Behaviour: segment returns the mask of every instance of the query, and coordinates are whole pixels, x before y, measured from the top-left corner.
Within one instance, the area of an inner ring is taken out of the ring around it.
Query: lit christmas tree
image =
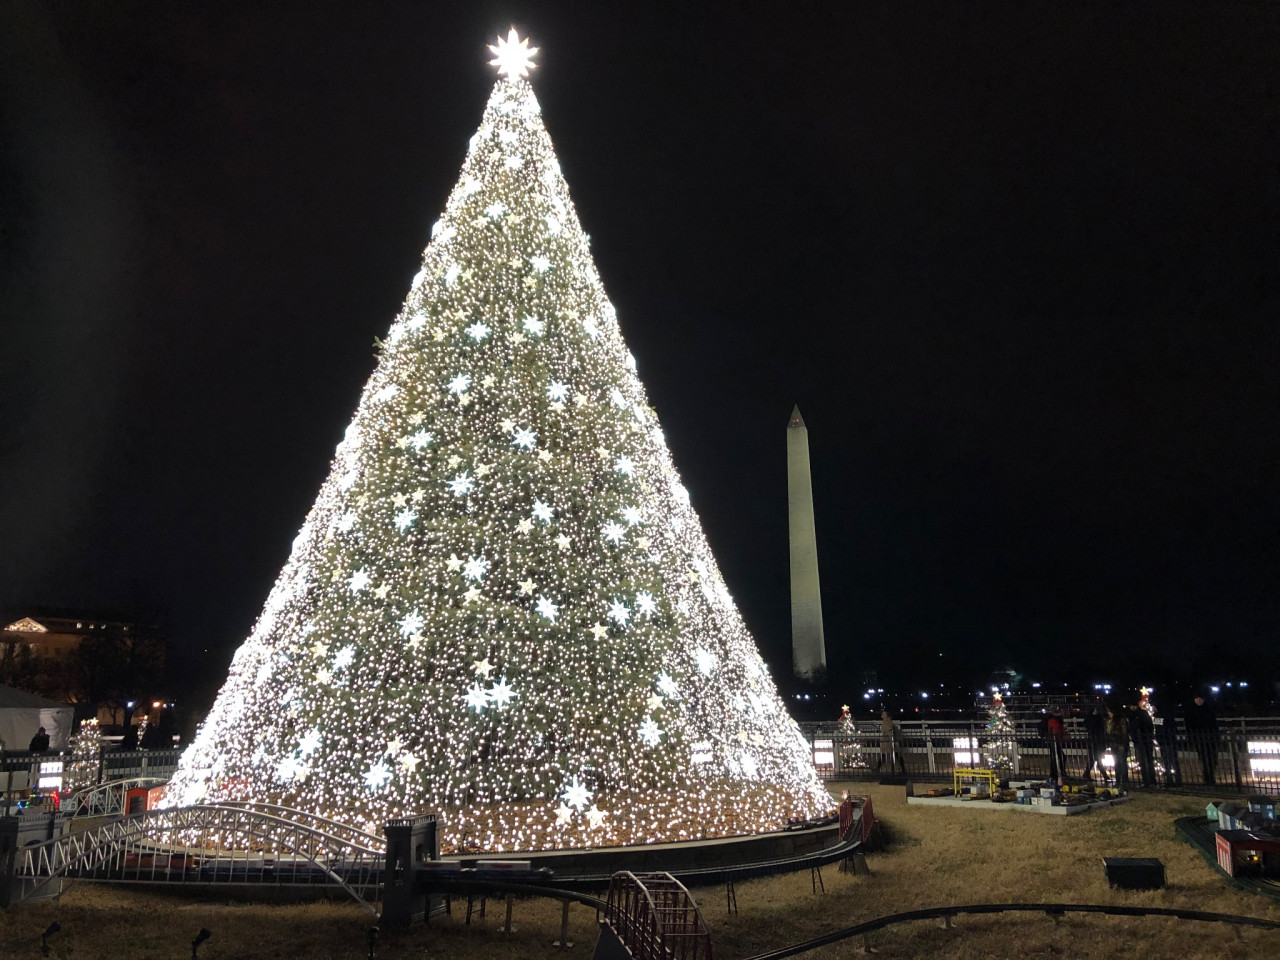
[[[1016,748],[1016,732],[1014,723],[1002,698],[1001,692],[994,692],[986,726],[986,737],[985,750],[988,768],[993,770],[1008,771],[1013,770],[1013,755]]]
[[[1151,688],[1144,685],[1139,690],[1139,698],[1138,707],[1147,713],[1151,719],[1153,731],[1155,726],[1157,713],[1156,709],[1150,698]],[[1167,772],[1163,748],[1157,739],[1150,747],[1153,752],[1153,770],[1156,777],[1164,778]]]
[[[840,740],[839,752],[842,770],[849,771],[856,769],[869,767],[861,752],[860,745],[857,739],[857,729],[851,715],[851,707],[845,703],[842,707],[842,712],[837,722],[837,729]]]
[[[514,850],[644,842],[759,832],[828,812],[832,804],[813,771],[807,743],[787,713],[720,574],[623,341],[526,77],[534,51],[512,33],[492,49],[500,76],[403,308],[394,322],[325,483],[253,630],[233,660],[227,681],[171,783],[166,802],[177,805],[232,799],[271,800],[377,830],[388,817],[440,810],[445,849]]]
[[[63,783],[63,789],[69,792],[98,783],[100,756],[103,744],[103,740],[97,718],[90,718],[82,721],[78,730],[70,739],[69,746],[70,758],[67,763]]]

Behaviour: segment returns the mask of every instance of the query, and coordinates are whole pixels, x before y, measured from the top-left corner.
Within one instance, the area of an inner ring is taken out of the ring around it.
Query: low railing
[[[102,772],[100,780],[105,781],[121,779],[129,777],[152,777],[165,780],[170,779],[176,770],[181,751],[180,747],[166,749],[128,751],[116,750],[104,750],[101,755],[100,768]]]
[[[36,789],[49,790],[69,789],[73,758],[71,751],[49,751],[38,753],[26,751],[9,751],[0,755],[0,795],[25,792]],[[171,778],[176,769],[181,750],[177,748],[125,751],[104,747],[91,765],[91,784],[79,783],[78,787],[133,778],[149,778],[165,782]]]
[[[1068,718],[1063,776],[1090,777],[1122,786],[1214,787],[1249,793],[1280,793],[1280,718],[1232,718],[1219,720],[1217,736],[1188,730],[1180,718],[1162,717],[1151,740],[1129,738],[1125,743],[1091,739],[1078,718]],[[889,772],[919,779],[949,780],[956,768],[996,766],[1014,776],[1037,778],[1051,775],[1051,747],[1034,722],[1020,721],[1011,735],[997,735],[976,721],[901,721],[891,744],[885,739],[877,721],[856,722],[852,731],[838,723],[801,723],[820,777],[827,780],[874,779]]]
[[[96,826],[26,846],[18,852],[13,878],[25,887],[20,899],[36,896],[45,885],[60,880],[169,884],[340,887],[370,912],[376,912],[364,895],[381,884],[386,850],[360,841],[350,827],[339,836],[265,812],[241,807],[206,805],[155,810],[123,818],[110,818]]]

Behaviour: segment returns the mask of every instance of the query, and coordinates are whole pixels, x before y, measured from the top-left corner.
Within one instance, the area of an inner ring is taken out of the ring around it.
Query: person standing
[[[1128,783],[1129,726],[1124,709],[1107,706],[1106,737],[1107,744],[1112,753],[1115,766],[1116,788],[1121,791],[1127,790]]]
[[[1216,785],[1216,768],[1219,739],[1219,731],[1216,713],[1203,697],[1197,696],[1187,711],[1185,720],[1188,737],[1201,763],[1205,785]]]
[[[1144,788],[1154,787],[1156,783],[1153,750],[1155,730],[1153,720],[1147,710],[1140,705],[1129,712],[1129,722],[1130,734],[1141,773],[1142,784]]]
[[[1050,764],[1050,778],[1056,780],[1057,786],[1061,788],[1064,784],[1065,768],[1065,748],[1067,741],[1067,735],[1064,717],[1061,708],[1055,706],[1051,710],[1047,720],[1046,731],[1046,739],[1049,750]]]
[[[41,753],[49,750],[50,744],[50,738],[43,726],[40,726],[37,732],[31,740],[28,748],[30,752],[37,753]]]
[[[1178,748],[1178,731],[1176,719],[1170,715],[1156,718],[1156,737],[1164,773],[1164,786],[1182,786],[1182,781]]]
[[[1095,768],[1105,785],[1109,782],[1108,774],[1103,762],[1106,748],[1105,719],[1100,708],[1095,705],[1084,717],[1082,722],[1088,738],[1089,764],[1086,774],[1091,777]]]
[[[890,713],[884,708],[880,722],[881,736],[881,750],[876,769],[878,773],[887,759],[892,772],[895,763],[905,775],[905,762],[898,749],[898,729]]]

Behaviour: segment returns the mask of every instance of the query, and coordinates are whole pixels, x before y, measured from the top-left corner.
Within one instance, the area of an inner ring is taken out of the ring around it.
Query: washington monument
[[[817,683],[825,677],[827,663],[823,629],[807,429],[797,406],[793,410],[788,426],[787,439],[790,561],[792,616],[793,671],[797,678]]]

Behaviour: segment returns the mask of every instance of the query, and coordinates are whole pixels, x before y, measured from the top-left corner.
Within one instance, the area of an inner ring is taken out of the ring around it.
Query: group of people
[[[172,745],[173,739],[170,724],[163,721],[157,724],[149,724],[140,739],[138,733],[138,726],[131,724],[127,726],[124,736],[119,745],[119,749],[125,751],[159,749]],[[50,750],[50,736],[42,725],[29,743],[28,750],[33,753],[42,753]]]
[[[1157,786],[1157,766],[1162,767],[1165,786],[1181,786],[1182,778],[1177,721],[1172,715],[1157,721],[1143,703],[1136,706],[1098,705],[1081,717],[1088,739],[1088,762],[1083,775],[1090,778],[1096,773],[1105,784],[1126,790],[1129,785],[1129,762],[1131,746],[1143,787]],[[1185,722],[1186,741],[1201,763],[1203,783],[1214,786],[1219,747],[1219,729],[1216,713],[1203,697],[1196,697],[1186,711]],[[1050,778],[1062,786],[1067,775],[1066,748],[1070,741],[1064,709],[1056,706],[1050,709],[1042,722],[1040,732],[1049,750]],[[879,773],[884,766],[906,772],[898,728],[889,710],[882,710],[880,724],[880,751],[874,770]],[[854,729],[849,709],[845,707],[839,722],[851,733]],[[1112,759],[1110,766],[1104,761],[1109,751]]]
[[[1089,761],[1084,774],[1090,777],[1096,772],[1104,782],[1125,790],[1129,784],[1129,758],[1131,744],[1143,787],[1157,786],[1157,750],[1166,786],[1181,786],[1182,780],[1176,720],[1170,716],[1157,723],[1145,706],[1123,707],[1108,705],[1095,708],[1082,718],[1089,742]],[[1197,697],[1185,713],[1186,736],[1201,765],[1204,784],[1215,785],[1219,732],[1216,714],[1202,697]],[[1111,771],[1103,761],[1109,750],[1113,761]]]

